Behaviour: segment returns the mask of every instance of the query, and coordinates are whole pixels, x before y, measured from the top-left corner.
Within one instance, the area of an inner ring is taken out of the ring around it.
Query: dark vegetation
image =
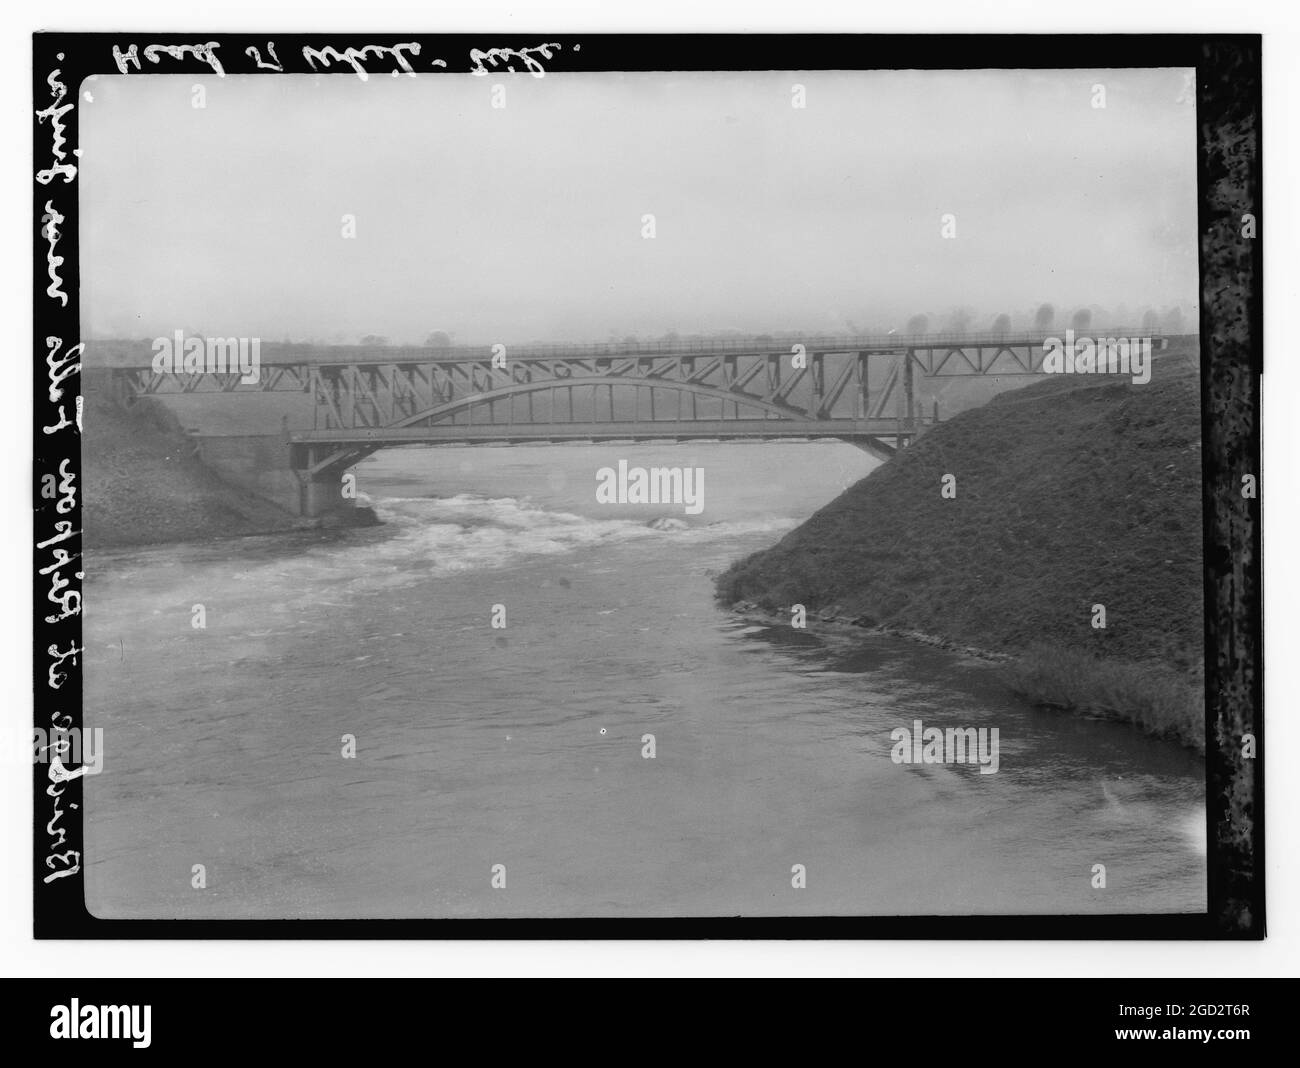
[[[733,564],[716,582],[721,601],[785,613],[799,602],[813,615],[903,631],[917,631],[1015,657],[1004,670],[1011,687],[1037,703],[1119,717],[1203,751],[1203,596],[1199,373],[1194,338],[1157,357],[1151,381],[1143,386],[1111,375],[1059,376],[1005,393],[940,425],[836,499],[773,547]],[[940,497],[943,475],[956,475],[956,499]],[[1105,605],[1106,629],[1092,627],[1093,605]]]

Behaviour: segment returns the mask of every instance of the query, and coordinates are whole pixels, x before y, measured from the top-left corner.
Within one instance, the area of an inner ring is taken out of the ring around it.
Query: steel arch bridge
[[[142,395],[303,391],[313,398],[313,427],[286,428],[286,444],[304,489],[302,512],[315,515],[337,491],[340,473],[380,447],[418,443],[507,443],[678,440],[842,439],[885,459],[912,442],[939,418],[922,414],[915,392],[915,378],[1041,375],[1047,334],[963,334],[898,337],[769,337],[696,342],[458,348],[341,348],[328,350],[330,357],[263,362],[257,382],[243,383],[238,373],[199,368],[183,373],[156,372],[152,367],[115,368],[114,389],[127,401]],[[1136,337],[1133,331],[1107,331],[1108,336]]]

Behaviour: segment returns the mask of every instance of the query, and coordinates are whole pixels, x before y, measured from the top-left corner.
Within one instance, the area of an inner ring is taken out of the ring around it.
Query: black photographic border
[[[80,399],[79,221],[76,147],[82,80],[91,75],[214,74],[219,66],[227,74],[328,73],[341,77],[389,76],[404,59],[422,75],[514,68],[524,78],[529,57],[549,72],[933,69],[1196,68],[1206,652],[1207,913],[1189,914],[628,918],[327,920],[110,920],[93,917],[85,907],[80,778],[52,781],[53,764],[33,762],[33,889],[35,938],[148,939],[548,939],[771,938],[784,939],[1258,939],[1264,937],[1263,601],[1261,503],[1242,489],[1247,474],[1262,486],[1259,391],[1263,366],[1261,46],[1260,35],[854,35],[362,34],[39,33],[33,34],[34,524],[33,654],[34,728],[81,726],[82,676],[81,627],[81,445],[75,407]],[[1255,756],[1241,755],[1246,734],[1255,736]],[[55,499],[41,495],[51,476],[60,488]]]

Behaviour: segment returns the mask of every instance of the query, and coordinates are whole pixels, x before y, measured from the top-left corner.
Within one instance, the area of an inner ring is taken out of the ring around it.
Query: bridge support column
[[[358,456],[348,455],[331,461],[331,457],[338,457],[338,446],[291,445],[291,462],[300,483],[298,514],[305,517],[322,517],[334,513],[348,512],[356,508],[355,496],[345,496],[343,477],[349,467],[356,463]]]
[[[355,500],[342,496],[342,476],[336,475],[330,478],[310,477],[303,479],[300,497],[300,514],[306,517],[319,517],[331,512],[345,511],[355,507]]]

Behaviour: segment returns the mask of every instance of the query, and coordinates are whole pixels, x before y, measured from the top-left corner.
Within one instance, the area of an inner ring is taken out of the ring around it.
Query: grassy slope
[[[774,547],[736,563],[717,579],[723,602],[747,601],[778,612],[800,602],[810,610],[867,623],[922,631],[1023,657],[1010,676],[1017,688],[1043,703],[1095,709],[1134,720],[1148,729],[1200,746],[1202,710],[1194,705],[1203,638],[1203,611],[1199,375],[1194,351],[1176,348],[1158,361],[1150,384],[1136,386],[1115,376],[1061,376],[1006,394],[943,424],[825,507]],[[950,472],[958,480],[955,500],[940,497],[941,478]],[[1091,627],[1091,605],[1106,605],[1106,629]]]

